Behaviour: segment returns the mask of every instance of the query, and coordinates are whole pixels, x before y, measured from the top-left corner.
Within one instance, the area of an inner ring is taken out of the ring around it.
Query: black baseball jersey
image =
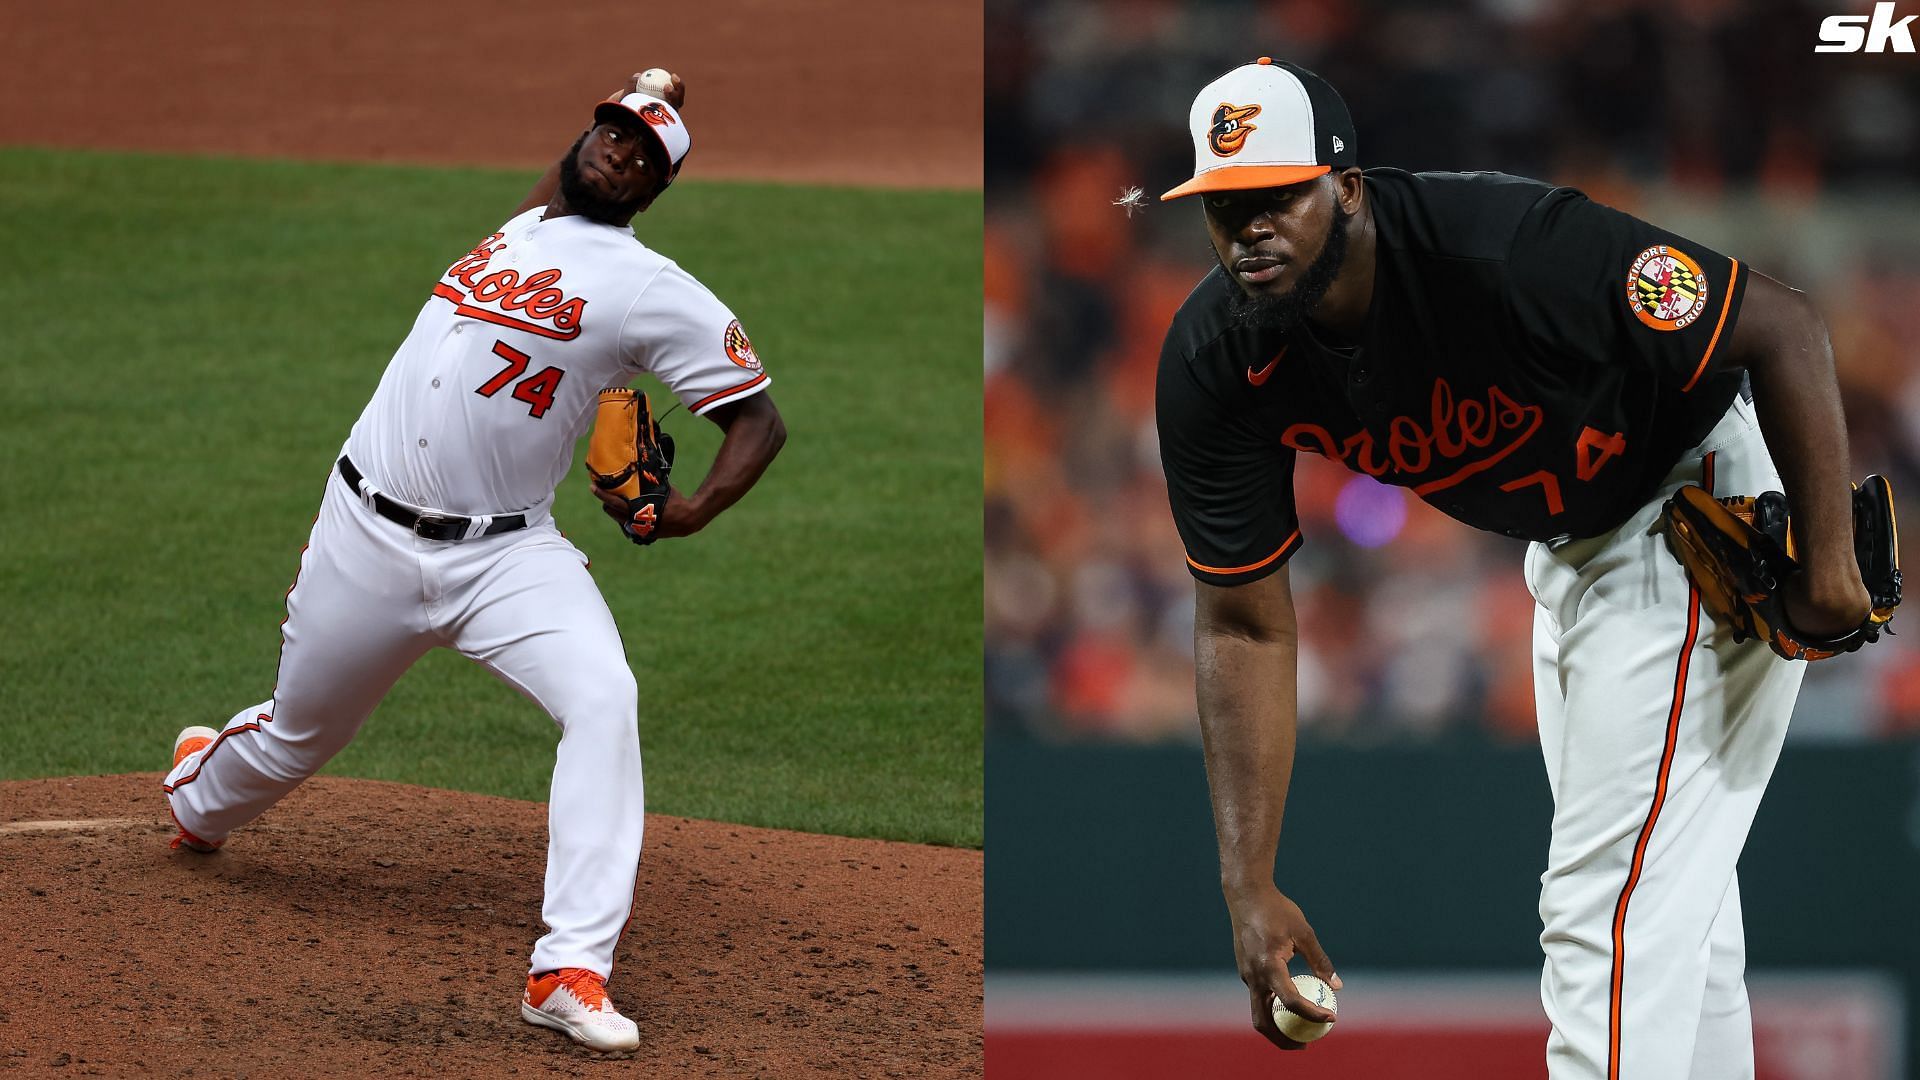
[[[1532,540],[1598,535],[1616,526],[1652,496],[1681,453],[1702,440],[1739,391],[1742,373],[1715,365],[1716,352],[1735,323],[1747,271],[1733,260],[1566,189],[1496,173],[1420,173],[1374,168],[1364,176],[1376,228],[1376,279],[1361,341],[1349,349],[1328,347],[1309,326],[1287,333],[1235,323],[1227,308],[1237,284],[1218,266],[1190,294],[1170,326],[1158,368],[1157,407],[1161,452],[1173,513],[1195,577],[1222,586],[1257,580],[1284,564],[1301,542],[1291,484],[1296,451],[1317,453],[1413,493],[1469,526]]]

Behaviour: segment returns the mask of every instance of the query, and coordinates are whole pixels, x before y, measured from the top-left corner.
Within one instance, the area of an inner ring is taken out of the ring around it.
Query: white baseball
[[[637,77],[637,90],[665,99],[670,91],[673,80],[673,74],[665,69],[653,68],[643,72]]]
[[[1332,1029],[1332,1022],[1316,1022],[1308,1020],[1286,1009],[1277,995],[1272,1002],[1272,1015],[1281,1034],[1299,1043],[1309,1043],[1326,1035]],[[1304,999],[1329,1011],[1337,1011],[1336,997],[1332,989],[1324,981],[1310,974],[1301,974],[1292,977],[1294,985]]]

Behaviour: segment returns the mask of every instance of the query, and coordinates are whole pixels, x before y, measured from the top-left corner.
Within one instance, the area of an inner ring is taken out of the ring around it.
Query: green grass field
[[[441,271],[507,218],[534,179],[522,172],[288,163],[0,149],[0,207],[10,248],[0,281],[10,311],[0,377],[7,415],[0,432],[0,779],[161,769],[179,726],[214,724],[269,694],[284,600],[334,455]],[[642,240],[688,267],[738,313],[772,376],[790,441],[760,486],[700,536],[636,550],[602,516],[575,466],[556,504],[557,521],[590,557],[639,679],[649,808],[659,812],[825,832],[972,846],[981,844],[980,557],[980,195],[694,182],[688,179],[635,222]],[[439,650],[409,672],[328,773],[545,799],[557,730],[537,708],[458,655]],[[681,444],[676,484],[693,487],[718,443],[718,429],[681,411],[666,422]]]

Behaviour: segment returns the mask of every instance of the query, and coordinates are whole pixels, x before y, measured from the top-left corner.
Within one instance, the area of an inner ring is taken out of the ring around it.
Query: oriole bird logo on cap
[[[655,126],[664,127],[673,126],[676,122],[671,114],[667,110],[656,104],[648,103],[638,110],[638,115],[647,123]]]
[[[1208,139],[1209,146],[1215,155],[1227,157],[1237,153],[1243,148],[1247,138],[1256,126],[1246,122],[1261,112],[1261,105],[1238,106],[1222,102],[1215,111]]]

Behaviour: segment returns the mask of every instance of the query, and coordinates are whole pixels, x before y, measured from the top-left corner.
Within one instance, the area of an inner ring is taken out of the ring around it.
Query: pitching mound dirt
[[[528,951],[538,934],[545,837],[545,805],[369,781],[322,778],[309,782],[212,857],[172,850],[156,773],[0,783],[0,979],[0,1075],[340,1076],[973,1077],[982,1071],[982,854],[975,852],[786,832],[650,815],[634,918],[621,944],[610,989],[617,1004],[640,1024],[643,1047],[631,1061],[602,1061],[517,1016]]]

